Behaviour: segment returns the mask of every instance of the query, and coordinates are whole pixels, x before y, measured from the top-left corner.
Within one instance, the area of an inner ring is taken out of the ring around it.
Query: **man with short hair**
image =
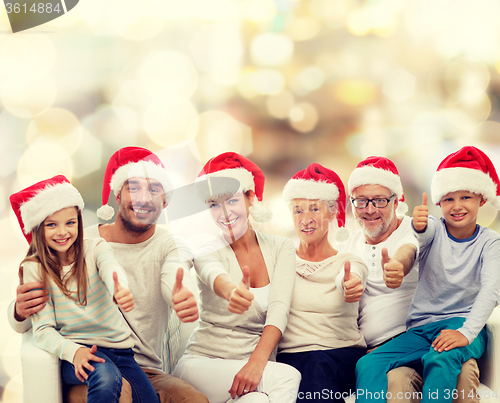
[[[364,259],[369,269],[365,290],[360,300],[358,323],[370,351],[376,348],[406,331],[406,318],[418,280],[418,244],[411,227],[411,217],[405,216],[407,210],[402,186],[397,168],[391,160],[383,157],[369,157],[358,164],[348,180],[348,192],[352,205],[353,214],[361,229],[352,234],[341,250],[356,254]],[[389,391],[393,397],[387,401],[396,402],[420,402],[419,393],[422,389],[423,381],[417,370],[406,367],[400,367],[387,373]],[[467,362],[467,372],[460,375],[458,386],[466,391],[465,399],[469,390],[475,390],[479,385],[477,363],[473,360]]]
[[[174,403],[208,402],[207,398],[188,383],[163,372],[163,339],[168,327],[170,307],[174,309],[182,322],[192,322],[198,318],[198,309],[192,292],[182,284],[189,281],[189,270],[192,265],[192,253],[183,241],[166,230],[156,226],[159,216],[170,200],[171,188],[164,166],[155,154],[145,149],[137,147],[127,147],[119,150],[111,157],[105,172],[103,190],[103,206],[98,211],[98,217],[109,220],[115,212],[107,204],[110,192],[114,192],[119,208],[115,221],[109,224],[91,226],[85,230],[85,238],[103,237],[111,245],[119,262],[127,273],[130,289],[134,296],[135,309],[123,315],[137,338],[134,350],[135,358],[150,380],[157,393],[161,403]],[[41,284],[20,284],[17,290],[17,300],[10,306],[9,318],[15,331],[24,332],[31,326],[31,320],[23,320],[43,308],[46,302],[44,291],[29,291],[35,288],[40,288]],[[86,386],[70,388],[69,402],[86,402]],[[120,402],[132,402],[131,396],[125,396]],[[122,395],[128,394],[125,390]]]

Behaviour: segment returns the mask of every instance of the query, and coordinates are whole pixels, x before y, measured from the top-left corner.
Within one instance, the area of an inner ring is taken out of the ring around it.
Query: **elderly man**
[[[146,149],[135,147],[127,147],[119,150],[111,157],[106,169],[102,194],[104,206],[98,210],[98,216],[109,220],[115,212],[107,204],[110,192],[114,192],[119,209],[114,223],[89,227],[85,231],[85,238],[103,237],[112,246],[116,258],[127,272],[130,289],[134,296],[135,309],[123,315],[137,338],[134,350],[136,360],[147,375],[156,391],[161,403],[208,402],[207,398],[186,382],[162,372],[163,339],[168,327],[170,307],[174,309],[182,322],[190,322],[199,318],[196,302],[192,292],[182,284],[189,282],[189,270],[192,264],[192,254],[184,242],[166,230],[156,226],[159,216],[168,203],[171,187],[163,165],[156,155]],[[29,291],[41,287],[38,283],[22,284],[22,273],[21,284],[18,288],[16,301],[9,306],[9,318],[14,331],[23,332],[30,328],[31,321],[25,319],[38,311],[47,303],[43,291]],[[70,402],[86,402],[86,385],[71,388],[68,398]],[[124,383],[120,402],[131,402],[130,387]]]
[[[389,159],[381,157],[370,157],[358,164],[348,180],[348,190],[354,216],[362,228],[351,236],[342,249],[343,251],[355,253],[364,259],[369,269],[369,273],[364,294],[360,300],[358,324],[365,338],[369,351],[376,348],[406,331],[406,317],[418,280],[418,243],[411,230],[411,218],[404,215],[407,210],[402,186],[396,166]],[[423,380],[416,369],[405,367],[400,367],[387,373],[389,394],[388,401],[395,402],[420,402]],[[475,360],[469,360],[464,366],[458,381],[457,390],[464,390],[457,401],[475,401],[467,397],[469,392],[476,389],[479,384],[478,366]]]

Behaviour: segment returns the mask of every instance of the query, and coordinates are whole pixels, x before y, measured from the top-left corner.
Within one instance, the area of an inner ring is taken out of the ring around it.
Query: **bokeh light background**
[[[223,151],[235,151],[248,156],[264,170],[267,180],[265,197],[276,209],[273,227],[276,233],[290,234],[288,211],[280,203],[280,193],[287,178],[313,161],[334,169],[346,181],[357,162],[369,155],[384,155],[393,159],[399,168],[410,210],[421,200],[421,191],[428,190],[433,172],[443,157],[464,145],[474,145],[486,151],[500,169],[500,3],[496,0],[273,0],[83,0],[65,16],[32,30],[12,35],[3,3],[0,7],[0,255],[0,319],[0,400],[6,403],[21,402],[20,337],[9,328],[5,313],[17,285],[17,267],[27,249],[8,202],[8,196],[22,187],[60,173],[70,178],[86,200],[85,225],[96,223],[104,167],[109,156],[121,146],[138,145],[156,151],[194,140],[202,162]],[[480,223],[499,230],[496,212],[487,206],[481,212]],[[178,159],[180,170],[194,170],[189,162]]]

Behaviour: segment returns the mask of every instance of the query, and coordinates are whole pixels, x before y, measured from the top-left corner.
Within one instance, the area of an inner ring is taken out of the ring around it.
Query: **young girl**
[[[48,295],[48,302],[43,309],[32,317],[35,343],[40,348],[57,355],[63,360],[61,369],[63,380],[66,384],[88,384],[88,403],[106,403],[119,401],[123,375],[132,386],[133,401],[148,403],[158,401],[154,390],[146,375],[134,360],[132,349],[134,342],[131,331],[116,306],[115,301],[125,313],[133,309],[133,297],[129,290],[124,271],[114,258],[112,250],[102,238],[84,241],[81,212],[84,203],[79,193],[64,176],[60,175],[40,182],[10,196],[10,201],[26,238],[30,244],[26,258],[22,261],[24,282],[41,282]]]

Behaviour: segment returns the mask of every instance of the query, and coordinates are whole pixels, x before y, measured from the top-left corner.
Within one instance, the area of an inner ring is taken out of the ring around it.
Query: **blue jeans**
[[[279,353],[277,356],[277,361],[290,365],[297,369],[301,374],[302,378],[297,397],[297,401],[324,401],[326,400],[344,403],[344,398],[355,393],[355,371],[356,363],[366,352],[366,348],[354,347],[347,347],[338,349],[322,350],[316,350],[304,352],[290,353]]]
[[[98,347],[95,355],[107,361],[103,363],[91,362],[95,369],[92,373],[87,370],[88,378],[86,382],[82,382],[76,377],[74,365],[66,361],[62,361],[62,365],[61,369],[63,382],[70,385],[78,385],[86,383],[88,387],[87,403],[118,403],[121,391],[122,381],[122,375],[130,384],[132,389],[133,403],[157,403],[158,399],[155,390],[146,375],[134,359],[134,355],[132,349],[117,349]]]
[[[487,335],[484,327],[476,338],[468,346],[460,347],[439,353],[433,350],[432,343],[443,329],[459,329],[466,319],[455,317],[413,328],[368,354],[359,360],[356,367],[357,391],[356,403],[368,401],[385,401],[387,389],[387,372],[394,368],[413,364],[421,361],[423,365],[423,377],[424,383],[421,403],[430,403],[453,402],[453,392],[457,384],[457,378],[464,362],[471,358],[479,358],[483,353],[486,345]]]

